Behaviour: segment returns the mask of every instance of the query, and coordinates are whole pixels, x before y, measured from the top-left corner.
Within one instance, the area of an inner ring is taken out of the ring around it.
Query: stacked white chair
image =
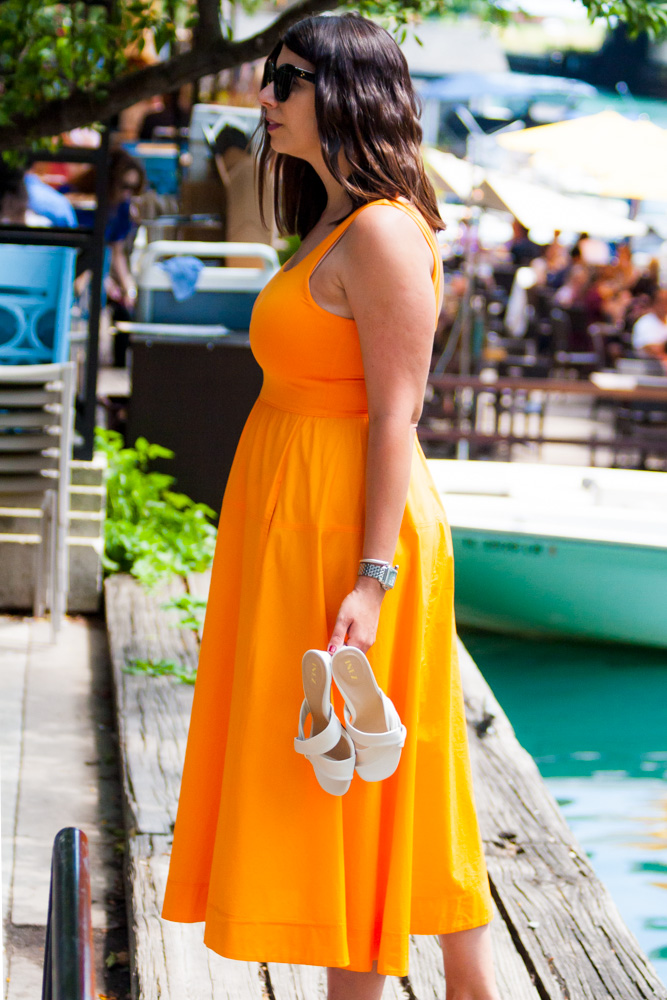
[[[42,511],[40,544],[35,566],[34,615],[40,617],[49,609],[54,640],[66,609],[68,586],[68,563],[67,540],[69,512],[69,488],[73,438],[75,374],[74,362],[48,364],[0,365],[0,505],[16,507],[40,506]]]

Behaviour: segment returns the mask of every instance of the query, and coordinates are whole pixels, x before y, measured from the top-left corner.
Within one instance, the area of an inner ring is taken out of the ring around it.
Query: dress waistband
[[[279,409],[311,416],[367,416],[368,408],[365,381],[361,379],[339,379],[327,381],[321,379],[310,381],[301,379],[289,380],[282,379],[276,380],[265,374],[263,385],[259,398],[262,401]]]

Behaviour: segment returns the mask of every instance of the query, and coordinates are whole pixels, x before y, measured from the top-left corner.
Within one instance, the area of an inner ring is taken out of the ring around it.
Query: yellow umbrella
[[[577,169],[593,179],[597,194],[625,198],[667,200],[667,132],[649,121],[643,120],[632,121],[613,111],[605,111],[598,114],[504,134],[498,137],[497,142],[507,149],[536,155],[536,164],[548,162],[564,170]]]

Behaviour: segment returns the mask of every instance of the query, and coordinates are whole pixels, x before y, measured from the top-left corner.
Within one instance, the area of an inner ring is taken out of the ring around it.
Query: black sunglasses
[[[286,101],[290,94],[295,77],[314,83],[316,78],[315,73],[299,68],[291,64],[284,63],[279,66],[271,58],[266,60],[262,82],[262,90],[270,83],[274,83],[274,92],[276,100],[280,102]]]

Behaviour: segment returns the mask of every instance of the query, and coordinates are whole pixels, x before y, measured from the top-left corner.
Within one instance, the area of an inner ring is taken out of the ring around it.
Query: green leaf
[[[147,587],[152,587],[161,579],[169,575],[203,571],[210,566],[215,548],[216,530],[211,520],[216,514],[207,505],[196,502],[186,495],[170,489],[174,482],[174,476],[151,471],[150,463],[153,458],[170,459],[174,452],[140,437],[132,448],[125,447],[121,436],[116,433],[97,429],[96,446],[106,457],[107,508],[105,526],[105,549],[103,566],[106,572],[130,572]]]

